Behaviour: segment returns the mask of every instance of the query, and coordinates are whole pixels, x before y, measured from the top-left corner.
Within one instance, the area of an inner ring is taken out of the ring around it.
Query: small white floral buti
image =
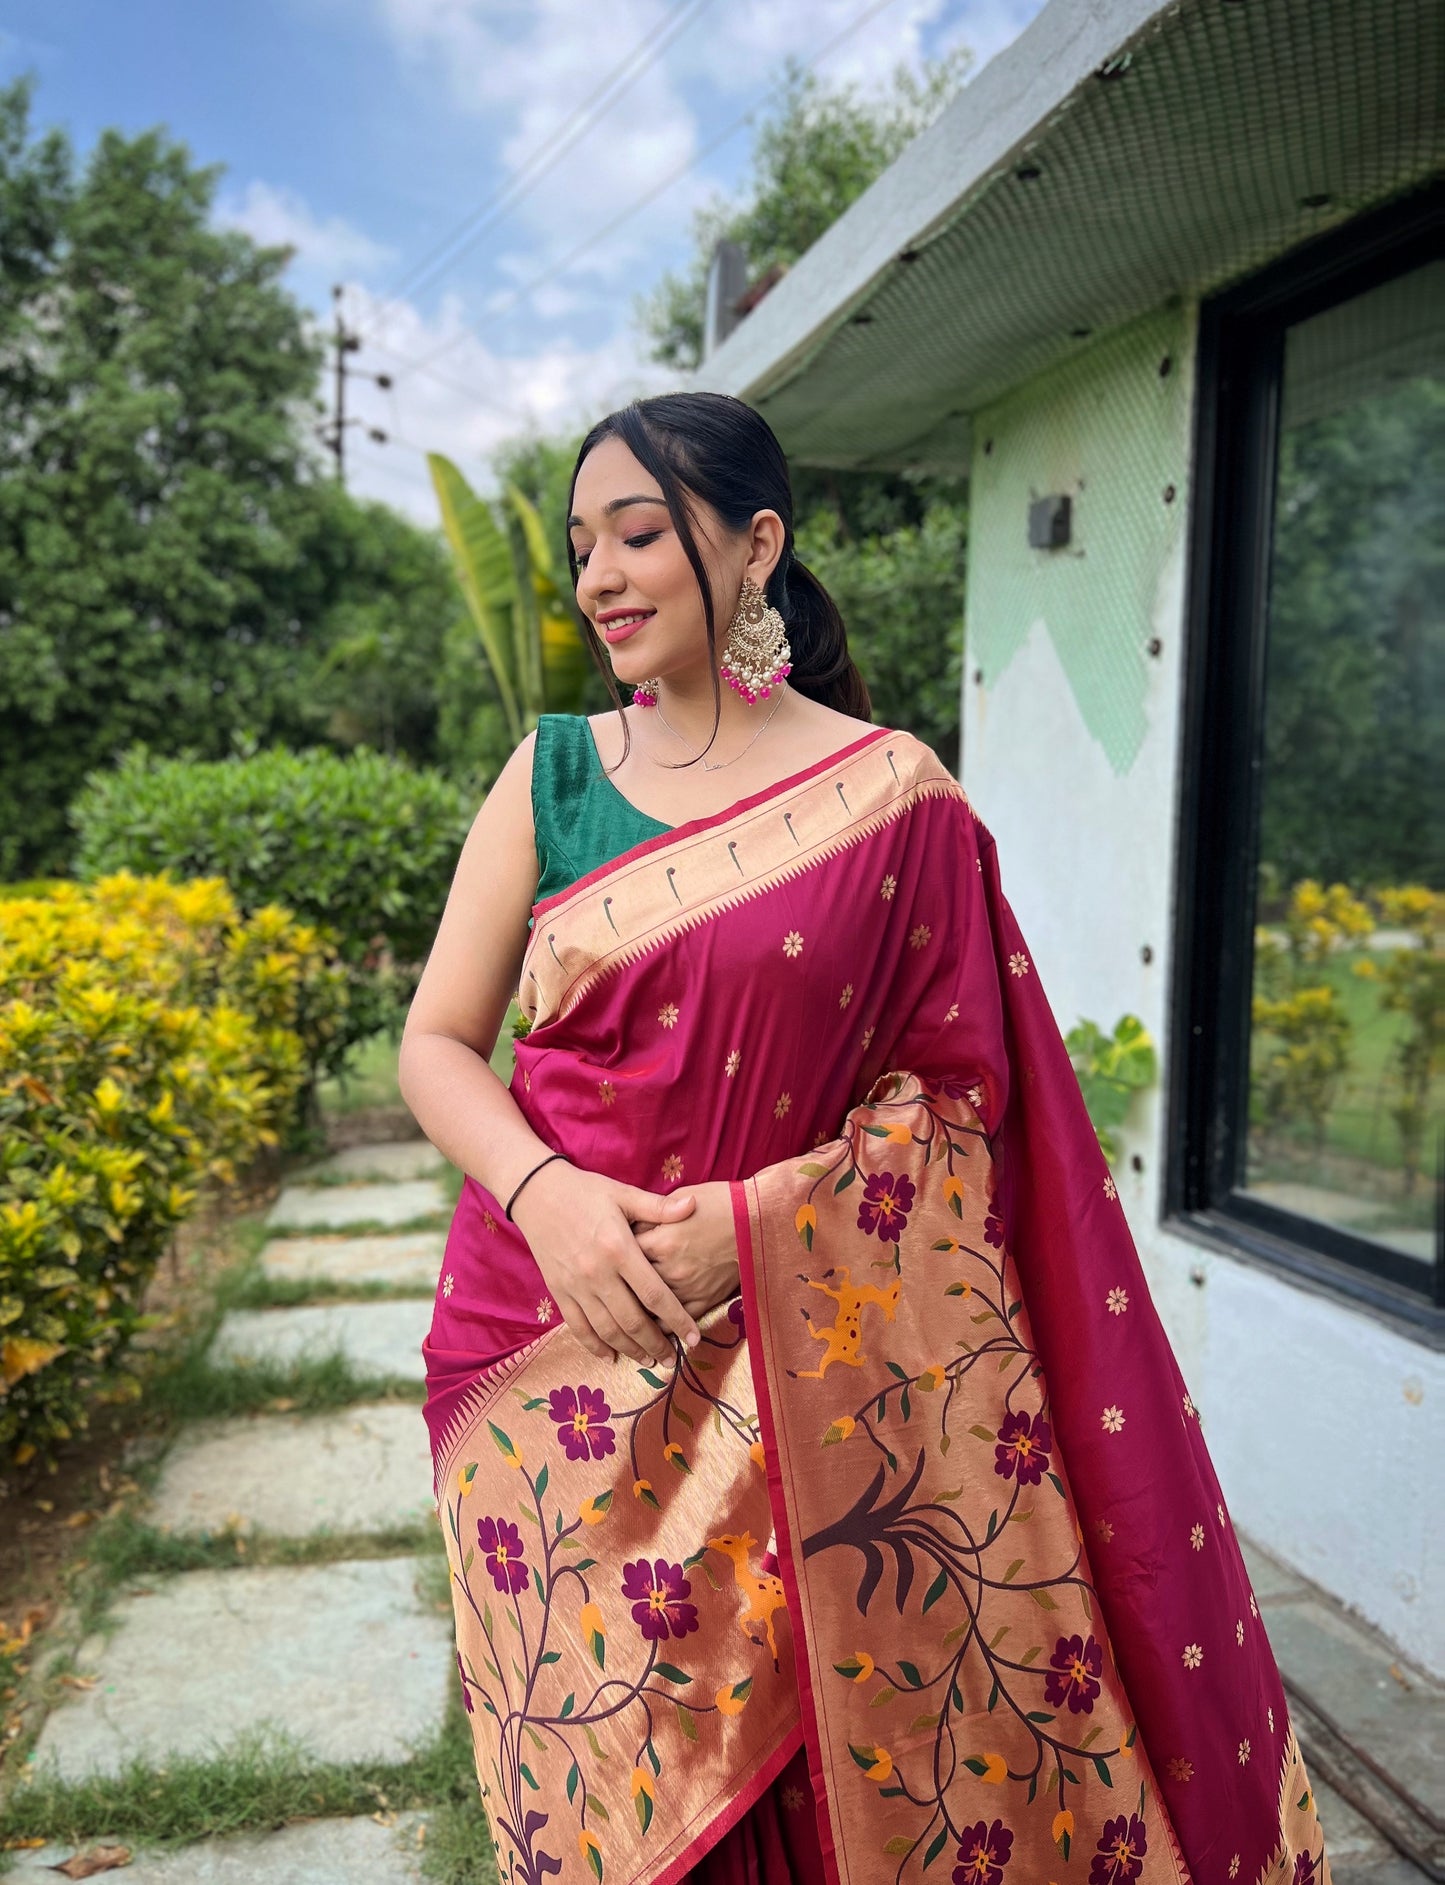
[[[674,1003],[670,1002],[663,1005],[658,1012],[658,1021],[664,1029],[672,1029],[676,1024],[679,1018],[679,1007]]]
[[[913,928],[909,936],[910,946],[916,950],[921,950],[931,941],[932,931],[929,925],[920,923]]]
[[[879,892],[883,900],[888,901],[894,897],[897,887],[897,880],[892,874],[885,875]]]
[[[1111,1405],[1103,1410],[1101,1417],[1101,1422],[1105,1431],[1115,1434],[1121,1432],[1125,1422],[1125,1417],[1121,1408],[1116,1405]]]
[[[1205,1530],[1202,1523],[1196,1523],[1192,1528],[1190,1535],[1191,1548],[1197,1551],[1202,1551],[1205,1541]]]
[[[1185,1668],[1192,1671],[1198,1669],[1202,1662],[1203,1653],[1202,1646],[1197,1643],[1193,1643],[1185,1646],[1182,1652],[1182,1660]]]
[[[1021,951],[1015,951],[1010,957],[1009,966],[1012,973],[1017,977],[1021,977],[1028,973],[1030,965],[1026,954]]]
[[[774,1112],[775,1118],[781,1119],[789,1112],[791,1105],[791,1092],[782,1092],[775,1103]]]
[[[1116,1316],[1124,1314],[1128,1310],[1129,1302],[1127,1290],[1121,1286],[1116,1286],[1109,1291],[1106,1301],[1109,1312]]]
[[[556,1313],[556,1306],[550,1298],[544,1296],[538,1303],[536,1309],[536,1319],[539,1324],[546,1325],[552,1321]]]
[[[726,1077],[730,1079],[736,1075],[741,1065],[741,1055],[740,1050],[734,1048],[727,1055],[724,1069]]]
[[[840,1010],[847,1009],[852,999],[854,991],[853,984],[850,982],[845,984],[839,995],[838,1004]]]
[[[804,938],[801,933],[795,930],[791,930],[786,935],[783,941],[783,952],[790,958],[796,958],[802,951],[804,944]]]
[[[453,1273],[448,1272],[443,1279],[442,1288],[442,1294],[444,1298],[450,1298],[455,1288],[455,1278]]]

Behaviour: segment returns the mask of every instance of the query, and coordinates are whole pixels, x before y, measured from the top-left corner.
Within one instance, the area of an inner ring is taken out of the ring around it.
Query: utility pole
[[[335,284],[332,289],[335,308],[333,413],[330,421],[317,428],[319,436],[335,457],[337,481],[345,485],[344,445],[347,426],[363,423],[359,418],[347,418],[345,411],[347,380],[353,378],[371,379],[381,390],[390,390],[393,383],[390,375],[369,373],[347,366],[346,356],[360,350],[362,343],[360,336],[347,328],[342,311],[343,285]],[[380,428],[368,427],[368,436],[378,444],[387,444],[387,433]]]

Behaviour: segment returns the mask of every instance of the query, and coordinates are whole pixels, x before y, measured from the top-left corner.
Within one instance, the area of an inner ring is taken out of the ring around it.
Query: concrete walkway
[[[81,1645],[76,1666],[94,1685],[67,1692],[42,1727],[33,1765],[69,1781],[116,1774],[137,1756],[159,1771],[172,1756],[215,1757],[245,1731],[280,1728],[320,1763],[404,1762],[441,1727],[453,1686],[452,1617],[437,1600],[436,1566],[423,1548],[435,1523],[427,1436],[419,1405],[362,1401],[346,1410],[193,1422],[170,1449],[142,1519],[171,1534],[310,1541],[319,1561],[149,1576],[117,1595],[104,1633]],[[421,1379],[420,1341],[429,1323],[449,1204],[440,1157],[425,1141],[349,1148],[298,1176],[270,1209],[260,1275],[292,1297],[310,1292],[322,1299],[229,1314],[209,1352],[214,1366],[284,1366],[339,1354],[362,1380]],[[275,1832],[210,1839],[167,1855],[138,1851],[123,1875],[141,1885],[282,1885],[412,1885],[421,1878],[424,1814],[298,1823]],[[134,1844],[123,1825],[79,1848],[54,1845],[12,1857],[12,1876],[28,1879],[102,1843]],[[343,1299],[360,1287],[368,1300]]]

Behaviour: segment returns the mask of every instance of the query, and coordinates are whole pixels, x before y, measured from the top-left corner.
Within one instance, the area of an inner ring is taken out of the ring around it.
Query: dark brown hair
[[[590,452],[607,437],[618,437],[660,486],[671,519],[699,584],[712,656],[716,735],[721,709],[714,600],[686,503],[687,493],[710,505],[728,529],[741,532],[761,508],[774,510],[784,523],[784,547],[764,593],[783,618],[792,652],[789,684],[801,694],[858,719],[870,720],[871,704],[866,684],[849,654],[844,620],[825,588],[794,554],[792,493],[785,456],[766,419],[739,399],[711,392],[688,392],[637,399],[598,422],[583,440],[568,489],[569,516],[578,473]],[[600,638],[584,616],[581,629],[619,713],[624,706]],[[566,549],[575,592],[579,569],[569,531]]]

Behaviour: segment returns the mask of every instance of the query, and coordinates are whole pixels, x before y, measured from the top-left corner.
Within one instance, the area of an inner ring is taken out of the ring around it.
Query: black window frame
[[[1264,1203],[1232,1188],[1240,1137],[1247,1128],[1252,941],[1261,780],[1268,590],[1285,332],[1289,327],[1432,259],[1445,247],[1445,186],[1437,183],[1293,250],[1269,266],[1201,303],[1197,353],[1194,504],[1189,545],[1176,921],[1165,1226],[1366,1306],[1434,1346],[1445,1346],[1445,1181],[1436,1186],[1436,1257],[1428,1291],[1413,1283],[1420,1264],[1367,1239]]]

